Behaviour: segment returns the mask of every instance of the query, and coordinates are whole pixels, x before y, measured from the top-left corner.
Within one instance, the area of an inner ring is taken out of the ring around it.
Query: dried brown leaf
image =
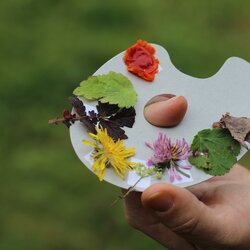
[[[249,142],[250,144],[250,118],[244,117],[234,117],[229,114],[230,113],[225,113],[227,114],[223,115],[219,122],[215,122],[213,125],[214,128],[225,128],[229,130],[233,138],[241,143],[243,146],[247,147],[245,143],[245,141]]]

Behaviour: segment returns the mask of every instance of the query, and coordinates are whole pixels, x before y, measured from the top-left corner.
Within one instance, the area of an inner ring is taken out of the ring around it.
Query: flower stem
[[[189,175],[181,170],[177,167],[176,168],[177,172],[178,172],[183,175],[189,178],[190,178],[190,175]]]
[[[133,186],[129,187],[129,188],[125,194],[123,195],[118,196],[111,204],[110,207],[114,206],[119,200],[123,200],[124,199],[133,191],[134,191],[136,185],[144,178],[146,177],[140,177]]]

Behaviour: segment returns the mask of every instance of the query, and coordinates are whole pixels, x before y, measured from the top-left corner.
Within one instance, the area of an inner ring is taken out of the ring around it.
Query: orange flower
[[[126,50],[126,52],[124,58],[123,58],[126,65],[127,65],[128,71],[148,81],[153,81],[155,76],[158,72],[158,70],[159,60],[154,57],[155,51],[154,47],[153,47],[145,41],[139,40],[138,40],[136,44]]]

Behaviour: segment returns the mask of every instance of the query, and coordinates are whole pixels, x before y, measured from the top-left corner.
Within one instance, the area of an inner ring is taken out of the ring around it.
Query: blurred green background
[[[122,202],[111,208],[110,204],[119,194],[119,189],[104,182],[100,183],[96,177],[83,167],[72,149],[66,127],[48,125],[46,121],[56,116],[67,106],[67,98],[80,81],[92,74],[109,59],[133,44],[139,38],[161,45],[167,49],[174,64],[183,72],[199,77],[207,77],[213,75],[229,56],[238,56],[250,61],[250,1],[240,0],[201,1],[195,0],[185,1],[163,0],[128,0],[124,1],[110,0],[103,1],[93,0],[89,1],[71,0],[45,0],[41,1],[29,0],[2,0],[0,4],[0,106],[1,122],[0,157],[1,161],[0,174],[0,250],[67,250],[98,249],[119,250],[132,249],[164,249],[159,244],[129,227],[124,219]],[[250,164],[249,153],[242,163]]]

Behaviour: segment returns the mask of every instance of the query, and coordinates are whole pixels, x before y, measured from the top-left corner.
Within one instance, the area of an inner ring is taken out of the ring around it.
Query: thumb
[[[215,214],[212,209],[207,206],[196,198],[192,193],[187,190],[183,188],[175,187],[171,185],[167,184],[157,184],[150,187],[144,191],[141,198],[143,206],[149,209],[153,215],[157,217],[159,221],[171,230],[176,233],[188,239],[194,240],[196,238],[201,240],[202,238],[212,240],[208,237],[212,237],[216,233],[218,226],[218,222]]]

